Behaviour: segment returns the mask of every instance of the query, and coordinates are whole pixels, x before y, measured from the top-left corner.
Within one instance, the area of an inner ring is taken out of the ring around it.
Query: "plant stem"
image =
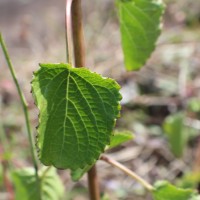
[[[74,54],[75,60],[75,67],[85,67],[85,50],[84,39],[83,28],[82,17],[81,0],[73,0],[72,5],[72,21],[73,39]]]
[[[75,63],[75,67],[79,67],[78,68],[86,66],[85,65],[85,50],[84,39],[83,30],[82,17],[81,0],[73,0],[72,5],[72,22],[73,38],[74,58]],[[100,194],[99,190],[98,179],[96,171],[96,167],[95,165],[89,170],[88,175],[88,184],[90,196],[90,200],[100,200]]]
[[[72,33],[71,16],[71,9],[72,1],[74,0],[66,0],[66,6],[65,19],[66,41],[66,49],[67,61],[71,66],[72,64],[73,51],[72,46],[73,48],[72,39]]]
[[[102,160],[108,163],[124,172],[129,176],[131,177],[140,183],[149,191],[155,190],[154,189],[154,187],[150,184],[140,177],[135,173],[129,169],[127,168],[123,165],[116,161],[112,159],[107,157],[108,156],[102,155],[100,158],[100,160]]]
[[[100,200],[100,196],[99,187],[97,174],[96,165],[94,165],[88,172],[88,184],[89,190],[90,200]]]
[[[2,37],[1,32],[0,35],[0,42],[5,58],[10,71],[16,87],[19,95],[20,97],[21,103],[23,108],[25,119],[28,135],[28,137],[31,148],[30,147],[32,159],[35,170],[35,172],[37,180],[39,180],[38,173],[38,167],[36,157],[34,151],[34,145],[31,130],[29,116],[28,109],[27,105],[26,100],[23,94],[17,79],[16,77],[16,73],[15,72],[9,56],[5,43]]]

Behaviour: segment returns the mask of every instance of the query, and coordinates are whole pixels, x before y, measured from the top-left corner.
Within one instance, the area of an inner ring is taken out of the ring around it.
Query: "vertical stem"
[[[74,0],[66,0],[66,6],[65,19],[66,41],[66,49],[67,61],[71,66],[72,64],[73,49],[72,46],[73,46],[72,39],[72,32],[71,28],[72,30],[71,19],[71,9],[72,1]]]
[[[95,165],[89,170],[88,175],[88,184],[89,190],[90,200],[100,200],[100,195],[98,181],[96,166]]]
[[[74,53],[75,61],[75,67],[85,67],[85,48],[84,41],[83,28],[82,17],[81,0],[73,0],[72,5],[72,22],[73,40]]]
[[[85,49],[83,31],[82,17],[81,0],[73,0],[72,5],[72,24],[73,38],[74,58],[75,63],[75,67],[84,67],[85,65]],[[89,170],[88,175],[88,184],[90,196],[90,200],[100,200],[100,195],[98,181],[96,170],[96,166],[95,165]]]
[[[16,74],[15,72],[9,56],[6,46],[2,37],[1,32],[0,35],[0,44],[2,48],[6,61],[10,71],[16,87],[20,98],[24,113],[25,119],[28,135],[28,137],[31,148],[30,147],[31,153],[33,164],[35,169],[36,179],[37,180],[39,181],[38,172],[38,167],[36,158],[34,150],[34,145],[31,130],[29,116],[28,109],[27,105],[26,100],[23,94],[17,79]]]

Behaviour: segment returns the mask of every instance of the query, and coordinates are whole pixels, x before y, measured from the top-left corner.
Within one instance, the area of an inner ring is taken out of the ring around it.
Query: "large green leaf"
[[[184,189],[178,188],[165,181],[160,181],[155,184],[155,190],[152,191],[154,199],[155,200],[199,200],[200,196],[193,190],[189,189]]]
[[[181,112],[168,116],[165,120],[163,126],[164,130],[167,135],[171,149],[175,156],[179,157],[182,156],[183,153],[187,142],[188,136],[184,124],[185,114]]]
[[[125,63],[127,70],[136,70],[141,68],[149,57],[155,48],[155,44],[157,39],[160,34],[160,28],[161,24],[160,21],[164,8],[164,6],[161,0],[117,0],[117,4],[120,22],[120,26],[121,34]]]
[[[75,170],[79,168],[83,168],[88,165],[92,165],[104,150],[106,145],[109,144],[116,118],[119,116],[119,111],[120,107],[119,102],[121,100],[121,96],[119,93],[119,85],[113,80],[108,78],[104,78],[97,74],[91,72],[87,69],[83,68],[73,68],[66,64],[41,64],[41,69],[34,73],[34,78],[32,82],[32,89],[35,100],[40,112],[39,118],[38,139],[38,146],[40,150],[39,156],[43,164],[48,165],[54,165],[55,167],[64,169],[69,168]]]
[[[64,188],[62,183],[59,177],[56,172],[55,168],[52,168],[45,172],[46,168],[43,168],[39,173],[39,186],[38,183],[35,177],[35,170],[32,168],[23,168],[25,169],[20,169],[13,172],[13,180],[15,188],[15,200],[59,200],[61,199],[64,192]]]

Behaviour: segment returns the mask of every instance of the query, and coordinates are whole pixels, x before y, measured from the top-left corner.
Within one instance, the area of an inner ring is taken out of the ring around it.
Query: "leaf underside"
[[[34,74],[34,78],[32,82],[32,90],[35,101],[40,111],[38,133],[38,146],[40,150],[39,155],[41,162],[45,165],[53,165],[58,168],[64,169],[68,168],[74,170],[93,164],[99,156],[104,150],[106,145],[109,144],[116,118],[119,116],[120,104],[121,96],[119,93],[119,86],[113,79],[103,78],[99,75],[84,68],[73,68],[67,64],[40,64],[41,68],[36,72]]]
[[[141,68],[146,62],[149,57],[155,48],[156,41],[160,34],[161,30],[160,31],[161,23],[161,19],[164,9],[164,5],[161,0],[117,0],[118,14],[119,12],[120,27],[125,64],[127,70],[137,70]]]

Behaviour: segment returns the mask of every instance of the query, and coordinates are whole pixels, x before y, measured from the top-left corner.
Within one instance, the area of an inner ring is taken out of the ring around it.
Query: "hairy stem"
[[[2,37],[1,32],[0,35],[0,42],[5,58],[10,71],[16,87],[20,98],[24,113],[25,119],[28,135],[28,137],[31,148],[30,147],[32,159],[35,170],[36,180],[40,181],[39,180],[38,173],[38,167],[36,158],[34,150],[34,144],[32,136],[30,123],[28,109],[27,105],[26,100],[21,89],[17,79],[16,77],[16,73],[15,72],[9,56],[6,46]]]
[[[135,173],[127,168],[123,165],[116,161],[112,159],[107,157],[108,156],[102,155],[100,158],[100,160],[104,161],[119,169],[125,173],[129,176],[131,177],[140,183],[149,191],[155,190],[154,189],[154,187],[150,184],[140,177]]]

